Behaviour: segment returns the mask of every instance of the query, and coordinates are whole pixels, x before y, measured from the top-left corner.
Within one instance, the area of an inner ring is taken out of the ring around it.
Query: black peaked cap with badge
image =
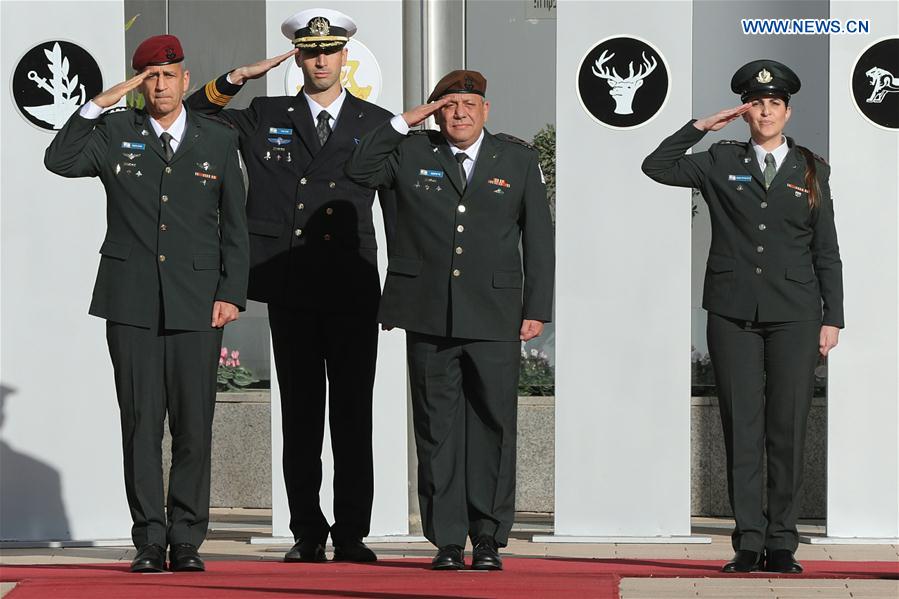
[[[776,96],[781,97],[788,101],[791,96],[799,91],[801,84],[799,77],[787,66],[779,62],[768,59],[760,59],[748,63],[738,69],[733,76],[731,82],[731,88],[733,92],[740,95],[741,101],[746,102],[752,99],[768,96]]]

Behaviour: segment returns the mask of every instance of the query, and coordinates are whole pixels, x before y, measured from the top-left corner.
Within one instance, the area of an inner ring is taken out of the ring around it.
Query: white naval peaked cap
[[[344,45],[357,31],[356,23],[348,15],[332,9],[320,8],[313,8],[301,11],[288,18],[282,23],[281,30],[284,36],[291,40],[296,47],[306,49],[326,49]]]

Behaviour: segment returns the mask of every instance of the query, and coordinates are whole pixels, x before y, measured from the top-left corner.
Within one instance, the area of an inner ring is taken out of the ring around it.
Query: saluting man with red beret
[[[237,135],[229,126],[186,108],[181,102],[190,80],[180,42],[174,35],[157,35],[142,42],[133,55],[132,65],[137,75],[97,95],[70,118],[46,151],[45,166],[63,177],[99,177],[107,196],[107,229],[89,313],[107,320],[107,336],[121,416],[126,493],[133,521],[132,538],[138,552],[130,567],[133,572],[157,572],[165,569],[167,546],[171,571],[200,571],[206,567],[197,552],[208,528],[211,439],[218,359],[224,325],[236,319],[245,305],[248,270],[248,239],[244,208],[245,190],[237,152]],[[166,414],[172,436],[172,457],[167,498],[163,491],[161,444]],[[104,112],[135,88],[144,95],[146,110],[120,109]]]

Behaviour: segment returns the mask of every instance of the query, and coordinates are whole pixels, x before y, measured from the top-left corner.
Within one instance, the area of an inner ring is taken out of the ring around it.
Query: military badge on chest
[[[293,162],[291,146],[293,134],[293,128],[269,127],[266,136],[266,143],[262,159],[268,162],[280,162],[289,163]]]
[[[121,159],[116,164],[114,168],[114,172],[117,176],[122,173],[139,178],[143,175],[139,167],[138,161],[143,155],[146,148],[145,144],[141,142],[123,141],[121,144]]]
[[[444,188],[440,184],[443,182],[445,175],[444,171],[440,170],[421,168],[423,169],[419,169],[418,178],[413,186],[414,188],[426,191],[440,191]]]
[[[197,169],[194,174],[199,180],[204,187],[213,182],[219,179],[219,176],[210,171],[212,171],[216,168],[207,161],[196,163]]]
[[[505,193],[505,189],[511,189],[511,184],[504,179],[493,177],[486,182],[491,185],[496,186],[493,190],[493,194],[502,195]]]

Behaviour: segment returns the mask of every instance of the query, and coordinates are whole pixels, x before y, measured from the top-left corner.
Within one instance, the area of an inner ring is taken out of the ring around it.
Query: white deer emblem
[[[899,92],[899,77],[895,77],[889,72],[884,69],[875,66],[864,73],[872,80],[868,83],[874,87],[870,96],[866,99],[866,103],[881,103],[885,97],[889,92]]]
[[[613,67],[610,71],[602,65],[614,57],[614,53],[609,54],[604,50],[592,69],[594,75],[607,80],[611,88],[610,93],[616,104],[614,113],[624,115],[633,114],[632,104],[635,93],[643,84],[643,80],[657,67],[657,60],[653,57],[648,58],[642,53],[643,62],[640,66],[638,72],[634,73],[633,60],[629,64],[629,74],[627,78],[620,77]]]

